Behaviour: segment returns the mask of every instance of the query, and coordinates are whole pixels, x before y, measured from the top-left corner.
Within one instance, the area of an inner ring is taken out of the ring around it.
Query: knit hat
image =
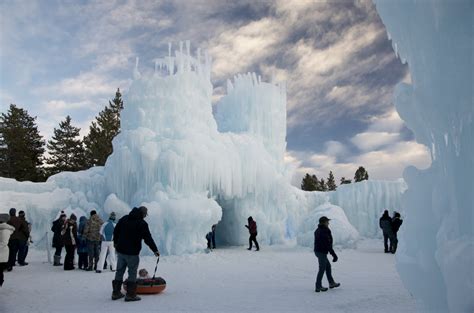
[[[16,209],[15,208],[11,208],[9,211],[9,215],[11,216],[15,216],[16,214]]]
[[[19,211],[18,215],[21,216],[25,216],[25,212],[22,210],[20,211]]]
[[[63,210],[62,209],[60,216],[60,218],[64,217],[68,217],[67,216]]]
[[[92,210],[90,213],[90,216],[96,215],[97,214],[96,210]]]
[[[111,212],[109,216],[109,219],[114,221],[116,218],[116,213],[115,212]]]
[[[73,212],[70,216],[70,220],[72,220],[77,221],[77,217],[76,216]]]

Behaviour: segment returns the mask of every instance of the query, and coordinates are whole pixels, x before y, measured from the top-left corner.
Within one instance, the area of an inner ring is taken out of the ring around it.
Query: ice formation
[[[217,105],[215,116],[212,111],[212,85],[210,79],[211,59],[198,50],[195,57],[191,55],[188,41],[172,56],[171,51],[167,57],[155,59],[155,72],[149,75],[140,73],[137,60],[133,82],[125,98],[125,108],[122,113],[122,131],[113,141],[114,152],[103,166],[76,173],[61,173],[50,177],[46,183],[18,182],[0,177],[0,197],[5,210],[12,206],[25,210],[34,224],[35,236],[39,237],[46,232],[60,209],[67,208],[82,215],[95,208],[105,219],[108,212],[115,211],[120,216],[127,213],[133,206],[146,205],[149,209],[149,225],[162,253],[179,254],[197,251],[205,247],[205,235],[216,222],[219,244],[244,244],[249,235],[244,227],[248,216],[253,216],[258,225],[259,241],[264,244],[278,244],[298,241],[301,245],[312,246],[312,233],[316,227],[319,216],[326,214],[333,219],[332,226],[336,245],[351,246],[360,235],[377,236],[378,215],[385,209],[399,209],[400,196],[404,188],[404,182],[369,182],[356,184],[328,193],[301,191],[290,184],[291,172],[283,162],[286,145],[286,85],[262,82],[260,77],[252,73],[236,76],[227,83],[228,93]],[[371,220],[367,223],[360,220],[365,216]]]
[[[454,312],[474,312],[474,188],[473,184],[474,170],[474,154],[473,41],[474,2],[470,0],[449,1],[389,1],[375,0],[377,9],[393,41],[395,51],[409,66],[413,84],[399,84],[395,93],[395,103],[400,116],[413,131],[417,141],[431,149],[432,163],[430,169],[420,170],[410,167],[406,169],[404,175],[408,188],[401,200],[406,210],[404,230],[401,234],[400,250],[398,256],[398,269],[404,283],[416,298],[421,299],[429,311]]]

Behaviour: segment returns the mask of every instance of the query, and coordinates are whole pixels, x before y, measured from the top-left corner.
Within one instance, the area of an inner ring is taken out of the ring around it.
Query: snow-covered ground
[[[110,300],[112,273],[107,271],[99,274],[77,270],[68,272],[45,263],[45,252],[36,250],[30,252],[29,259],[30,265],[26,267],[15,267],[13,272],[6,274],[4,287],[0,289],[0,312],[208,312],[406,312],[416,312],[415,301],[403,286],[395,268],[395,259],[393,255],[383,253],[383,245],[380,241],[368,240],[359,243],[357,250],[348,249],[337,251],[340,260],[332,266],[335,280],[341,283],[341,287],[324,293],[314,293],[314,283],[318,264],[313,253],[308,248],[281,246],[264,246],[260,252],[250,252],[241,247],[222,248],[208,254],[200,253],[187,255],[162,257],[157,271],[167,282],[167,288],[163,294],[142,297],[142,301],[133,303]],[[144,267],[153,272],[155,257],[142,257],[140,268]]]

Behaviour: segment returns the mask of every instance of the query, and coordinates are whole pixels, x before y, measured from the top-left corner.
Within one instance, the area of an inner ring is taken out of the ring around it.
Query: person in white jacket
[[[96,273],[101,273],[104,266],[105,261],[107,256],[107,261],[110,266],[112,271],[116,271],[116,254],[114,246],[113,237],[115,225],[116,216],[115,212],[111,212],[108,221],[102,224],[100,231],[101,239],[102,239],[101,246],[99,261],[97,266]]]
[[[4,281],[4,277],[3,272],[8,267],[9,251],[8,243],[11,235],[15,230],[15,228],[7,223],[9,220],[9,214],[0,214],[0,286],[2,286]]]

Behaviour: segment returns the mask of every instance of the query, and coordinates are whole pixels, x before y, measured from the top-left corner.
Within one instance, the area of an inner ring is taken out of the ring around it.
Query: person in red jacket
[[[256,249],[256,251],[259,251],[259,245],[256,239],[258,233],[257,232],[257,225],[255,221],[253,219],[251,215],[248,219],[248,225],[245,225],[245,226],[249,231],[250,235],[249,240],[249,246],[248,250],[251,250],[252,248],[252,242],[255,243]]]

